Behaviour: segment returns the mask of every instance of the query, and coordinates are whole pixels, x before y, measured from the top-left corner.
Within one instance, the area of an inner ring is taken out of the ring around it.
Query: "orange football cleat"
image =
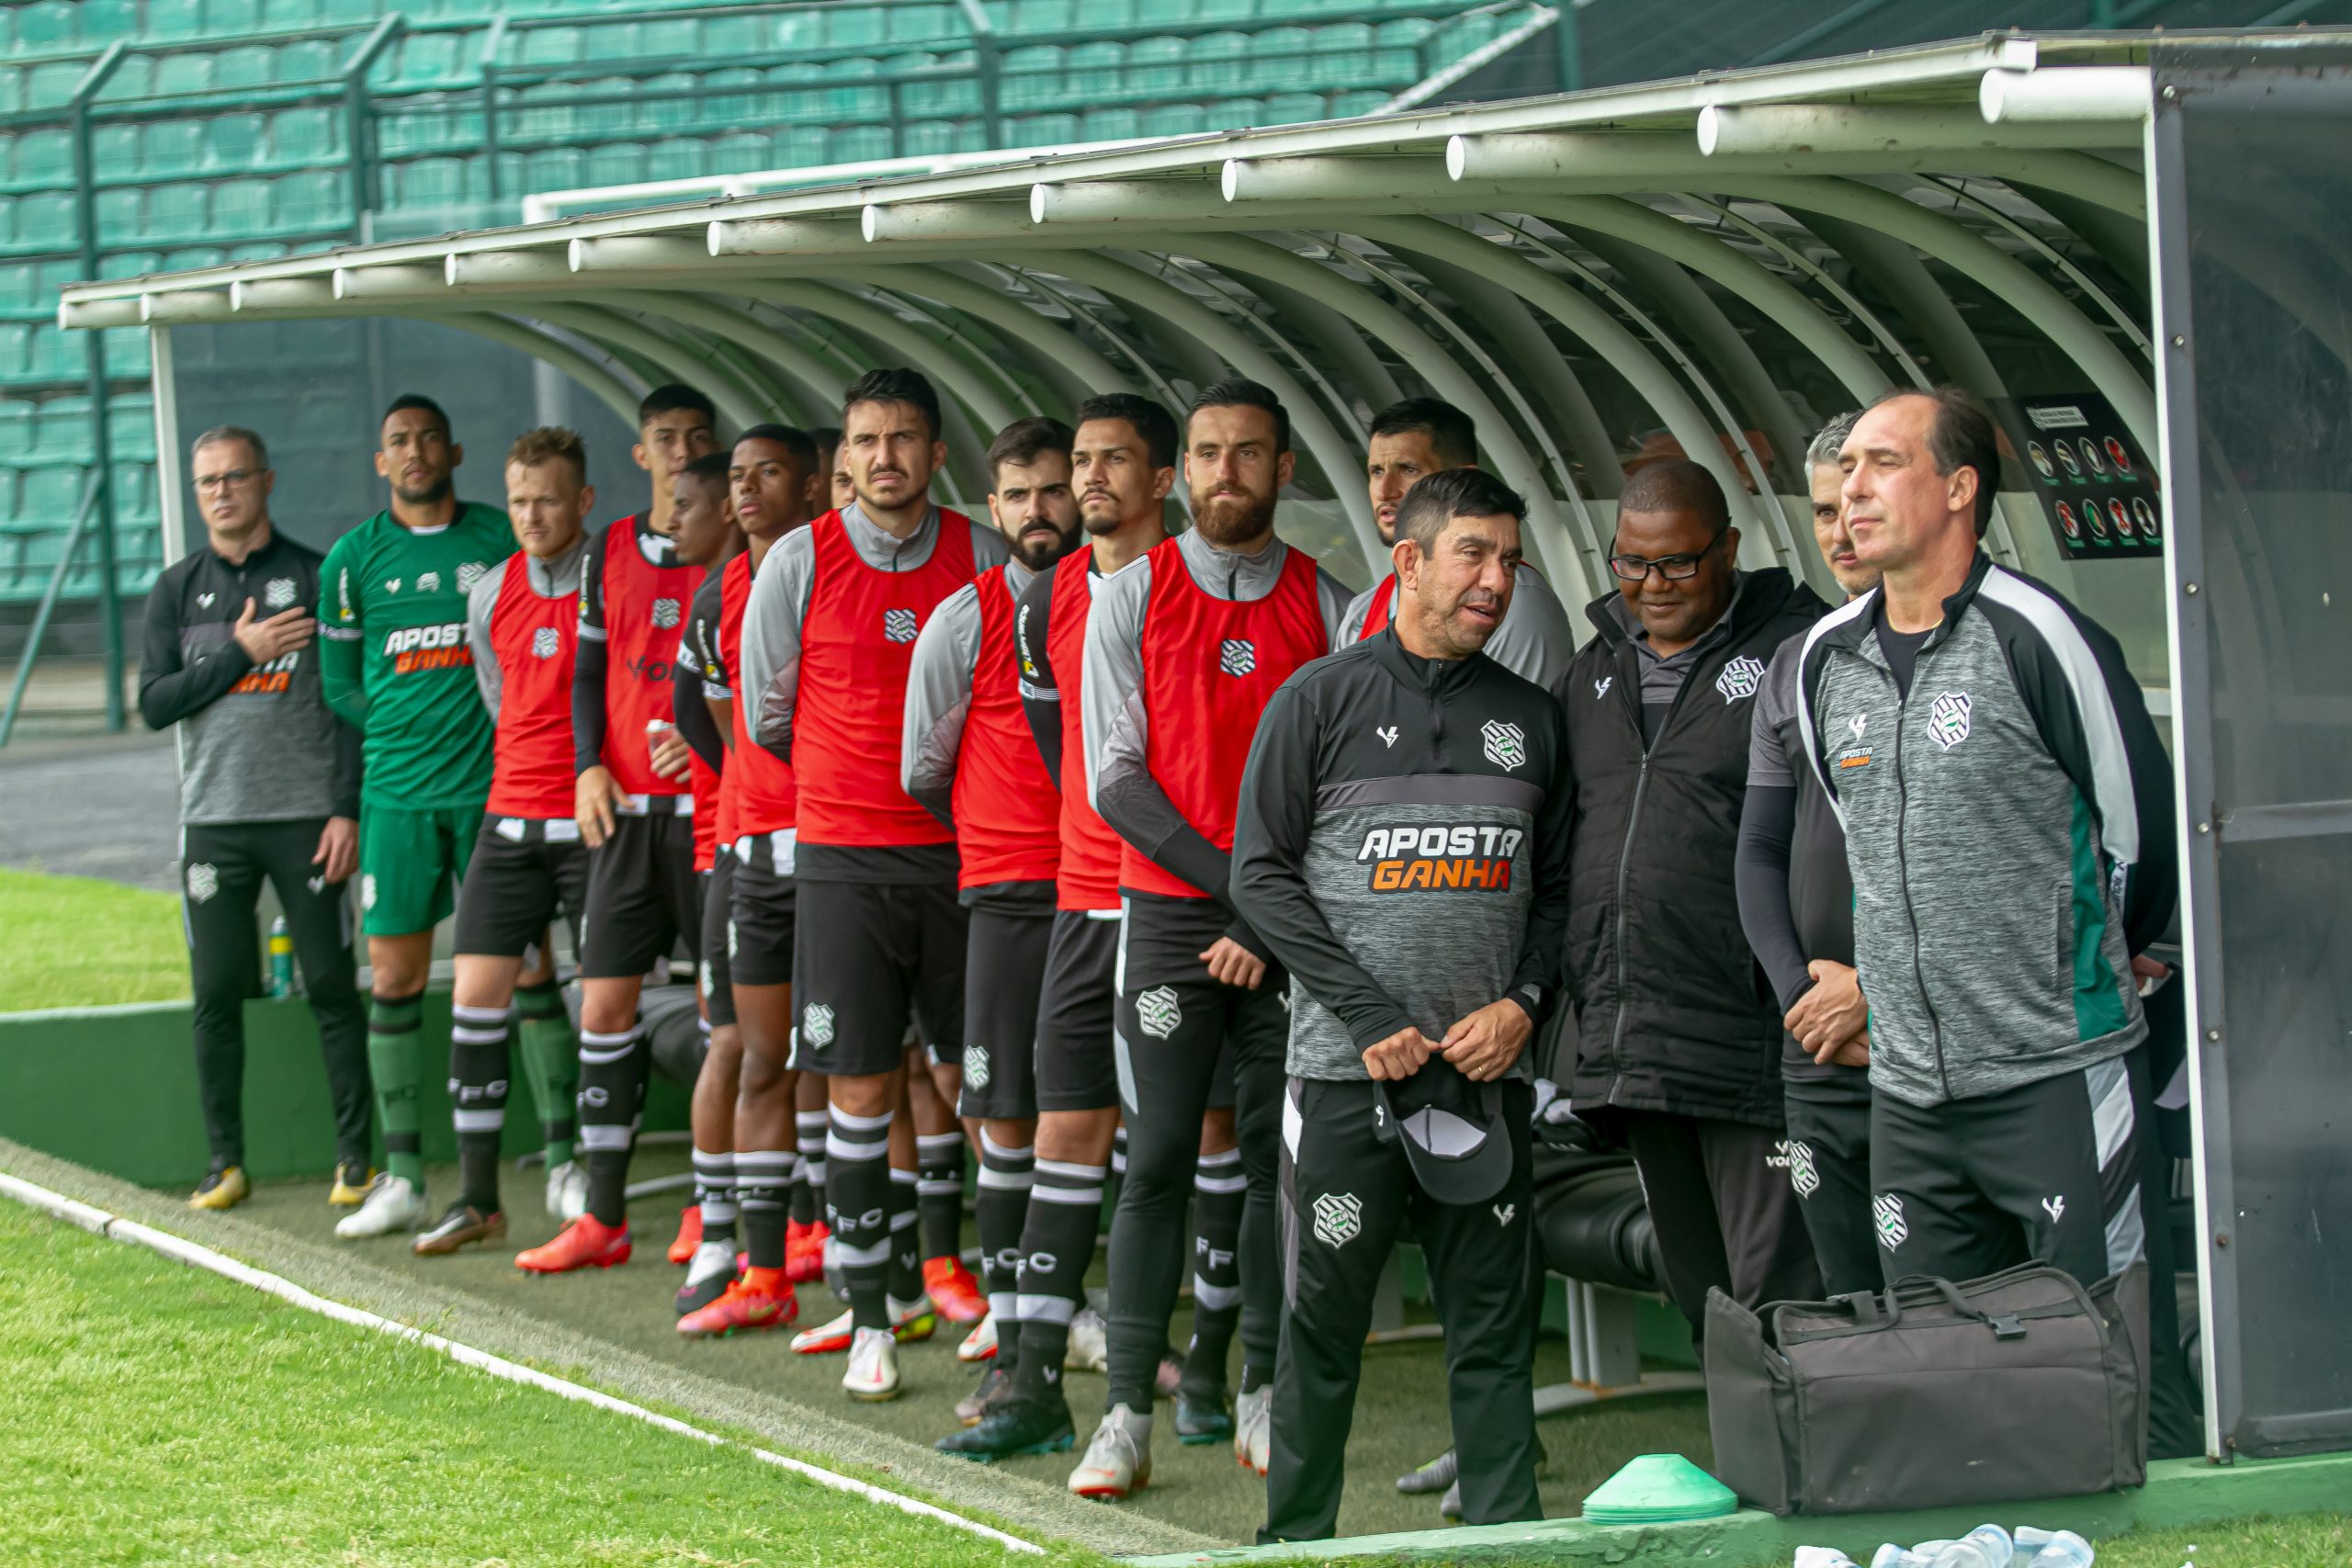
[[[976,1323],[988,1314],[988,1303],[976,1279],[958,1258],[945,1256],[926,1260],[922,1267],[925,1291],[940,1315],[958,1325]]]
[[[516,1255],[516,1268],[532,1273],[553,1274],[591,1267],[605,1268],[627,1264],[631,1255],[631,1240],[628,1225],[607,1226],[591,1214],[584,1214],[560,1232],[551,1241]]]
[[[682,1213],[678,1232],[669,1247],[667,1255],[669,1263],[683,1267],[690,1263],[702,1237],[702,1216],[699,1203],[687,1206]]]
[[[787,1222],[786,1270],[788,1278],[795,1284],[817,1280],[823,1276],[824,1246],[831,1235],[828,1225],[821,1220],[804,1224],[798,1222]]]
[[[732,1282],[716,1302],[677,1319],[678,1332],[692,1338],[722,1337],[743,1331],[787,1327],[797,1319],[797,1298],[791,1284],[781,1278],[778,1270],[760,1269]]]

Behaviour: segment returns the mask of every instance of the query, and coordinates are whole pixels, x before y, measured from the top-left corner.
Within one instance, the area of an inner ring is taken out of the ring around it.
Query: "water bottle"
[[[2018,1526],[2012,1533],[2016,1554],[2012,1562],[2012,1568],[2026,1568],[2034,1562],[2036,1555],[2051,1540],[2052,1532],[2030,1526]]]
[[[268,933],[269,994],[272,998],[284,999],[293,995],[294,974],[292,943],[287,921],[281,915],[273,920]]]
[[[1832,1547],[1799,1545],[1794,1555],[1793,1568],[1859,1568],[1844,1551]]]
[[[2042,1537],[2032,1561],[2033,1568],[2090,1568],[2095,1560],[2095,1551],[2087,1540],[2074,1532],[2062,1529],[2043,1536],[2043,1532],[2031,1532],[2037,1537]],[[2019,1537],[2022,1540],[2027,1532],[2020,1529]]]
[[[1925,1568],[1928,1560],[1898,1543],[1888,1542],[1882,1545],[1872,1557],[1871,1568]]]
[[[2009,1568],[2014,1552],[2011,1540],[2007,1531],[1996,1525],[1986,1524],[1977,1527],[1957,1540],[1939,1544],[1940,1549],[1928,1558],[1932,1568]]]

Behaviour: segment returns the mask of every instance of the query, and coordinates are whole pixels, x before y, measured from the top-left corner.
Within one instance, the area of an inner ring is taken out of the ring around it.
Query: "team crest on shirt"
[[[1527,761],[1524,730],[1515,724],[1500,720],[1488,720],[1480,729],[1486,759],[1508,771],[1513,771]]]
[[[437,592],[440,589],[441,580],[438,571],[429,571],[419,574],[416,582],[416,591],[423,593]]]
[[[1597,679],[1594,683],[1596,700],[1605,698],[1607,693],[1613,683],[1613,674]]]
[[[661,597],[654,600],[651,608],[651,622],[657,628],[667,629],[678,626],[682,618],[682,606],[677,599],[666,597]]]
[[[387,592],[395,594],[400,591],[404,579],[395,577],[387,580],[385,585]]]
[[[377,901],[377,879],[373,874],[364,874],[361,880],[361,901],[363,911],[372,909]]]
[[[800,1029],[801,1037],[812,1045],[820,1047],[831,1043],[835,1034],[834,1010],[829,1005],[811,1004],[804,1009]]]
[[[1909,1235],[1902,1201],[1898,1195],[1889,1193],[1876,1195],[1872,1201],[1873,1222],[1881,1243],[1891,1252],[1896,1250]]]
[[[1182,1022],[1181,1008],[1172,987],[1162,986],[1139,993],[1136,1002],[1139,1026],[1146,1034],[1164,1040],[1169,1039]]]
[[[910,609],[894,608],[884,612],[884,632],[887,639],[893,643],[903,644],[914,641],[920,629],[917,614]]]
[[[962,1069],[966,1083],[975,1089],[986,1089],[990,1080],[991,1073],[989,1053],[985,1047],[967,1044],[962,1053]]]
[[[530,651],[535,658],[548,659],[557,657],[560,650],[560,639],[559,628],[550,626],[544,626],[534,629]]]
[[[1792,1190],[1800,1199],[1809,1198],[1819,1188],[1821,1181],[1815,1156],[1808,1144],[1803,1140],[1792,1139],[1781,1143],[1779,1147],[1785,1159]]]
[[[488,570],[484,563],[471,561],[463,563],[457,569],[456,577],[458,592],[469,594]]]
[[[1343,1247],[1361,1233],[1362,1201],[1352,1193],[1322,1194],[1313,1201],[1313,1230],[1317,1239],[1336,1249]]]
[[[1966,692],[1947,692],[1938,695],[1931,705],[1928,720],[1928,734],[1941,750],[1948,751],[1967,739],[1971,731],[1972,700]]]
[[[1222,672],[1238,677],[1249,675],[1257,668],[1254,644],[1248,639],[1227,638],[1221,642],[1219,660]]]
[[[292,604],[296,596],[297,585],[291,578],[275,578],[266,582],[264,597],[266,606],[273,610],[282,609]]]
[[[186,875],[187,887],[189,899],[198,904],[205,903],[217,894],[219,888],[217,869],[209,863],[198,863],[187,866]]]
[[[1741,656],[1727,662],[1715,682],[1715,687],[1727,704],[1754,696],[1765,673],[1766,666],[1762,661],[1751,656]]]

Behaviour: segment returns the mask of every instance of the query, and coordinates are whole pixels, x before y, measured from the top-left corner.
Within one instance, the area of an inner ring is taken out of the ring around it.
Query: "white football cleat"
[[[568,1224],[586,1213],[588,1198],[588,1178],[584,1166],[574,1159],[548,1168],[546,1178],[545,1204],[548,1215],[563,1224]]]
[[[1151,1414],[1137,1415],[1123,1403],[1113,1407],[1103,1418],[1068,1483],[1071,1494],[1098,1500],[1119,1500],[1149,1483]]]
[[[899,1392],[899,1377],[896,1354],[897,1341],[889,1329],[868,1327],[854,1330],[848,1365],[841,1382],[850,1398],[864,1402],[879,1402],[896,1398]]]
[[[993,1359],[997,1355],[998,1342],[995,1320],[992,1312],[986,1314],[976,1324],[958,1347],[956,1354],[958,1361],[969,1363]]]
[[[1097,1371],[1107,1370],[1107,1326],[1103,1318],[1091,1305],[1080,1308],[1071,1318],[1064,1365],[1066,1369]]]
[[[1253,1393],[1240,1394],[1235,1401],[1234,1450],[1238,1464],[1264,1477],[1270,1465],[1272,1387],[1269,1382]]]
[[[426,1217],[424,1195],[407,1179],[387,1172],[377,1176],[359,1209],[336,1223],[335,1235],[340,1239],[373,1238],[418,1228]]]

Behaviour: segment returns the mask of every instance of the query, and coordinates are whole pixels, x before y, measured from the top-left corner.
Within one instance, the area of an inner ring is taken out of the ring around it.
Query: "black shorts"
[[[581,951],[582,913],[590,877],[590,852],[578,839],[576,826],[565,818],[550,822],[508,818],[484,818],[457,897],[453,952],[468,955],[518,959],[542,941],[560,912],[569,924],[574,954]],[[548,839],[549,826],[571,833],[558,841]]]
[[[712,869],[698,875],[702,895],[698,988],[705,1016],[712,1029],[733,1026],[737,1021],[733,1001],[729,948],[733,938],[729,915],[736,867],[729,847],[722,843],[717,847]]]
[[[1042,989],[1051,942],[1060,917],[1048,910],[1024,916],[976,908],[969,914],[964,1047],[958,1115],[968,1118],[1027,1122],[1037,1115],[1035,1055]]]
[[[784,986],[793,982],[797,896],[788,842],[780,852],[774,834],[738,839],[732,897],[727,912],[730,923],[729,944],[734,982],[747,986]]]
[[[797,886],[798,912],[809,918],[797,921],[792,981],[796,1024],[793,1067],[851,1077],[884,1075],[901,1066],[910,1023],[919,1019],[934,1060],[956,1061],[961,1055],[967,916],[952,884],[883,884],[801,880]]]
[[[1038,1006],[1035,1068],[1035,1099],[1039,1112],[1111,1110],[1119,1104],[1113,1036],[1115,1011],[1117,957],[1122,923],[1118,916],[1064,910],[1054,917]]]
[[[680,949],[699,954],[700,894],[695,876],[693,818],[685,814],[618,815],[605,844],[591,852],[579,971],[584,979],[639,977]]]

